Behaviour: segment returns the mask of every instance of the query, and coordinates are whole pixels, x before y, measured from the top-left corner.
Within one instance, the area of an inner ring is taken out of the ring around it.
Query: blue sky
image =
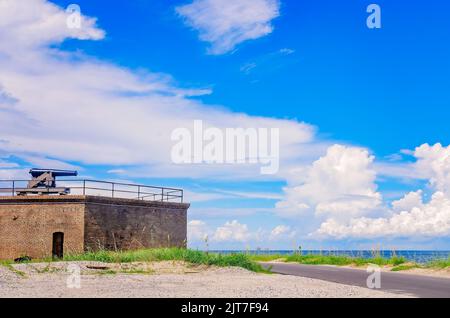
[[[449,142],[446,132],[447,121],[444,116],[448,103],[448,79],[450,47],[448,41],[450,24],[445,13],[450,5],[436,1],[409,1],[408,5],[393,1],[378,1],[382,8],[382,30],[370,30],[365,26],[367,1],[288,1],[281,2],[280,17],[273,20],[274,32],[266,37],[240,44],[235,53],[213,56],[204,54],[209,44],[197,40],[195,31],[188,30],[176,15],[173,8],[187,1],[135,1],[117,6],[110,6],[101,1],[78,1],[85,14],[98,17],[98,25],[107,31],[106,39],[100,42],[70,41],[62,46],[68,49],[83,51],[131,68],[142,68],[170,74],[183,85],[214,87],[214,93],[201,99],[208,103],[223,105],[235,111],[256,115],[284,118],[295,118],[319,126],[321,132],[334,138],[358,143],[371,148],[379,156],[389,155],[403,148],[412,148],[423,142]],[[242,73],[241,68],[250,62],[259,64],[248,74]],[[287,56],[275,53],[284,48],[295,50]],[[61,6],[66,7],[72,1],[57,1]]]
[[[20,12],[31,11],[25,20],[20,15],[0,33],[0,40],[14,43],[0,51],[0,65],[8,65],[0,79],[0,111],[5,124],[0,129],[0,178],[22,176],[26,169],[39,163],[78,168],[82,176],[184,187],[192,203],[190,211],[190,246],[203,248],[202,237],[207,233],[211,248],[292,248],[301,244],[304,248],[370,248],[378,244],[388,248],[450,249],[450,136],[448,125],[450,98],[450,22],[446,14],[450,5],[441,1],[375,1],[381,8],[382,29],[369,29],[366,24],[368,1],[332,1],[258,0],[241,7],[255,14],[255,21],[248,21],[243,17],[214,12],[212,4],[222,5],[225,13],[233,3],[219,0],[159,1],[131,1],[113,5],[105,1],[76,1],[83,15],[97,20],[86,20],[80,33],[71,33],[56,24],[9,39],[7,27],[21,33],[23,25],[60,16],[72,1],[53,1],[57,6],[47,10],[48,1],[32,0]],[[172,168],[162,145],[171,145],[164,132],[157,139],[152,127],[160,131],[178,119],[190,124],[194,118],[213,122],[218,127],[234,127],[241,112],[250,128],[257,118],[268,120],[267,125],[284,127],[290,137],[303,130],[312,135],[305,140],[282,140],[280,174],[267,178],[243,167],[218,167],[214,174],[205,166]],[[57,103],[69,101],[65,114],[75,121],[67,123],[67,148],[53,139],[43,126],[54,126],[57,119],[43,119],[33,112],[33,99],[48,103],[44,112],[61,111]],[[32,120],[38,132],[50,138],[38,141],[14,128],[26,126]],[[243,39],[226,47],[227,34],[217,29],[231,23],[234,37]],[[119,118],[123,120],[116,130],[131,131],[129,139],[110,133]],[[41,91],[31,89],[35,72],[43,79]],[[155,110],[164,118],[163,124],[147,113]],[[79,133],[77,119],[86,124],[86,134]],[[298,153],[292,154],[286,149],[300,143]],[[8,3],[5,10],[17,10],[20,5]],[[42,14],[32,14],[32,8],[42,8]],[[92,112],[90,125],[82,118]],[[300,213],[297,208],[308,204],[307,211]],[[35,64],[24,70],[24,60]],[[90,104],[86,99],[99,97]],[[148,135],[148,140],[135,140]],[[380,218],[386,222],[376,226]]]

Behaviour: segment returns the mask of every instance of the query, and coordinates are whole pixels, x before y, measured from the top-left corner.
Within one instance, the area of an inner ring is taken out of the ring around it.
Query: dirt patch
[[[205,265],[195,265],[181,261],[142,262],[122,263],[109,263],[86,261],[82,261],[80,262],[61,262],[39,263],[15,264],[12,265],[13,268],[28,275],[35,274],[39,274],[63,272],[73,272],[74,270],[72,266],[77,266],[79,268],[82,275],[88,274],[119,273],[143,273],[160,275],[161,274],[181,274],[198,273],[209,268]]]

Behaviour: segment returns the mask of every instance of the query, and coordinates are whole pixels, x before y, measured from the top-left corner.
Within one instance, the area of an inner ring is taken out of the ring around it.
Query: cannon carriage
[[[22,188],[16,190],[17,195],[22,196],[30,194],[44,195],[53,194],[65,195],[70,193],[70,188],[64,187],[56,187],[56,177],[65,177],[76,176],[78,175],[77,171],[66,170],[46,169],[31,169],[29,172],[32,178],[28,183],[27,188]]]

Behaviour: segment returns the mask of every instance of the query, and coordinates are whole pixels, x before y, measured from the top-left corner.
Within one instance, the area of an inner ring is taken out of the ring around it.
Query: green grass
[[[260,261],[264,262],[276,260],[287,262],[292,262],[309,265],[327,265],[346,266],[350,265],[359,266],[366,266],[369,264],[375,264],[381,266],[392,266],[391,271],[402,271],[417,268],[442,269],[450,268],[450,257],[447,259],[437,259],[424,264],[420,264],[412,262],[408,262],[405,258],[396,256],[389,258],[384,258],[374,253],[374,257],[368,258],[332,255],[312,254],[301,254],[298,253],[289,255],[275,254],[267,254],[249,255],[249,258],[257,262]]]
[[[252,260],[258,262],[266,262],[276,260],[281,260],[285,261],[286,257],[286,255],[278,254],[249,254],[248,257]]]
[[[314,255],[310,254],[306,255],[294,254],[286,257],[286,262],[295,262],[303,264],[318,265],[331,265],[344,266],[349,265],[364,266],[370,264],[375,264],[380,266],[389,265],[397,266],[406,262],[405,258],[394,257],[390,258],[376,257],[369,258],[355,257],[344,256],[330,255]]]
[[[450,257],[446,259],[437,259],[432,261],[425,265],[425,267],[430,268],[444,269],[450,267]]]
[[[26,277],[26,273],[17,269],[16,269],[12,266],[13,264],[13,262],[5,260],[3,260],[0,262],[0,266],[4,266],[5,267],[17,275],[21,277]]]
[[[107,275],[113,275],[117,274],[117,271],[111,270],[112,269],[108,269],[106,270],[102,270],[94,274]]]
[[[332,255],[310,254],[300,254],[298,253],[289,255],[275,254],[260,254],[256,255],[241,253],[225,255],[192,250],[188,249],[172,248],[160,248],[158,249],[146,249],[114,252],[105,250],[75,255],[68,255],[64,257],[64,261],[99,261],[107,263],[122,263],[137,262],[160,261],[185,261],[192,264],[198,264],[222,266],[236,266],[257,272],[270,272],[263,269],[257,262],[280,260],[287,262],[292,262],[309,265],[364,266],[371,264],[375,264],[381,266],[393,266],[392,271],[400,271],[415,268],[429,268],[442,269],[450,266],[450,259],[436,260],[423,265],[409,262],[403,257],[398,257],[384,258],[375,254],[370,258]]]
[[[384,258],[374,253],[374,257],[368,258],[332,255],[312,254],[302,254],[298,253],[290,255],[272,254],[262,254],[254,255],[245,253],[227,254],[226,255],[179,248],[158,248],[156,249],[145,249],[125,251],[108,251],[104,250],[93,252],[88,252],[81,254],[66,255],[62,261],[96,261],[108,263],[123,263],[140,262],[163,261],[184,261],[188,263],[199,265],[213,265],[222,267],[229,266],[241,267],[256,272],[262,272],[269,273],[270,269],[266,270],[256,262],[263,261],[270,261],[278,259],[284,261],[312,265],[329,265],[344,266],[348,265],[363,266],[370,264],[375,264],[381,266],[393,266],[392,271],[397,271],[406,270],[414,268],[421,268],[444,269],[450,267],[450,258],[446,259],[435,260],[426,264],[418,264],[407,262],[405,258],[401,257]],[[12,266],[13,262],[3,261],[0,264],[6,267],[20,276],[25,276],[25,273],[17,270]],[[35,259],[30,262],[46,262],[59,261],[50,259],[40,260]],[[114,271],[105,271],[104,274],[114,274]],[[48,267],[42,270],[47,271]],[[129,273],[133,273],[132,269]]]
[[[406,262],[406,258],[400,257],[385,258],[378,256],[368,258],[344,256],[332,255],[308,254],[300,254],[285,255],[251,255],[250,258],[255,261],[272,261],[278,259],[287,262],[293,262],[310,265],[329,265],[344,266],[349,265],[364,266],[370,264],[374,264],[382,266],[387,265],[397,266]]]
[[[222,267],[229,266],[235,266],[244,268],[256,272],[265,272],[261,265],[258,264],[243,253],[237,254],[224,255],[209,253],[187,249],[177,248],[159,248],[157,249],[146,249],[126,251],[105,251],[87,252],[83,254],[71,255],[66,255],[63,260],[66,261],[98,261],[108,263],[121,263],[138,262],[161,261],[184,261],[193,264],[213,265]]]
[[[391,269],[391,271],[397,272],[398,271],[403,271],[421,267],[420,265],[413,263],[409,264],[404,264],[396,266]]]
[[[149,275],[154,274],[154,272],[153,270],[135,269],[123,269],[119,272],[121,273],[128,274],[140,274]]]

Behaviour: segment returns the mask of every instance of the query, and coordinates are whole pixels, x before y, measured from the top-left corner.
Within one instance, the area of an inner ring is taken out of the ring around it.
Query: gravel
[[[222,268],[189,265],[181,262],[169,262],[122,264],[109,264],[86,262],[66,262],[46,264],[21,264],[13,265],[15,269],[23,272],[23,277],[5,267],[0,266],[0,297],[162,297],[223,297],[227,298],[238,297],[306,297],[406,297],[401,295],[372,290],[364,288],[339,284],[313,279],[286,275],[253,273],[241,268],[232,267]],[[67,288],[67,282],[71,275],[70,270],[75,265],[81,269],[80,288]],[[123,273],[122,270],[131,270],[139,270],[143,273]],[[101,270],[91,268],[102,268]]]

